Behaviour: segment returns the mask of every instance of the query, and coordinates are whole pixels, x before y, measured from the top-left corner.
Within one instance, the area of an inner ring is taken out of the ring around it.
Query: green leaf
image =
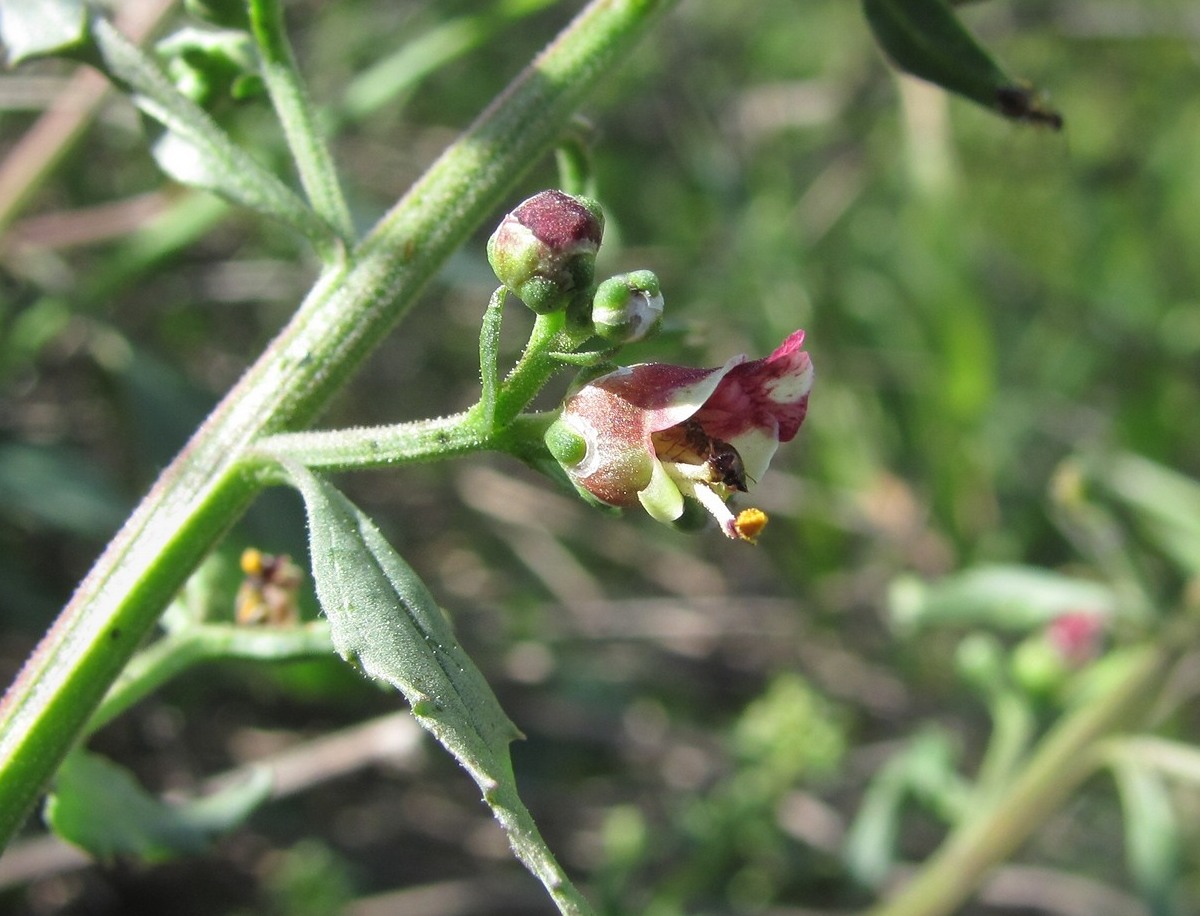
[[[1132,514],[1140,529],[1165,554],[1175,560],[1186,575],[1200,575],[1200,483],[1177,472],[1142,457],[1126,454],[1115,458],[1094,461],[1089,470],[1108,496],[1119,503]]]
[[[504,713],[483,676],[457,642],[446,617],[416,573],[395,553],[373,522],[329,483],[299,468],[290,472],[304,499],[309,516],[310,548],[318,600],[330,623],[334,646],[341,656],[372,677],[389,682],[403,693],[418,718],[463,764],[478,781],[492,781],[508,767],[508,744],[521,734]]]
[[[1009,118],[1043,124],[1059,130],[1063,119],[1058,113],[1043,107],[1032,90],[1012,80],[964,27],[946,0],[863,0],[864,13],[878,42],[896,67],[978,103]]]
[[[1111,768],[1119,790],[1124,816],[1126,860],[1137,887],[1154,914],[1166,914],[1174,911],[1171,904],[1178,875],[1181,846],[1180,828],[1175,805],[1161,776],[1151,768],[1129,760],[1121,760]]]
[[[929,583],[910,576],[901,577],[893,582],[889,595],[889,608],[893,624],[900,630],[909,631],[932,625],[985,626],[1020,632],[1025,632],[1045,624],[1066,612],[1084,610],[1103,615],[1115,614],[1118,601],[1115,591],[1101,583],[1080,579],[1033,567],[996,565],[979,567]]]
[[[309,521],[310,551],[318,600],[330,623],[334,646],[342,656],[370,676],[390,683],[406,697],[415,717],[469,772],[507,834],[517,857],[543,882],[563,912],[589,912],[585,899],[572,887],[540,835],[517,793],[508,745],[521,734],[504,713],[482,674],[459,645],[445,615],[419,577],[391,547],[373,522],[335,487],[299,465],[288,463],[285,468],[303,497]]]
[[[962,805],[968,791],[955,769],[957,751],[947,733],[930,727],[918,734],[877,772],[867,789],[857,815],[847,834],[843,857],[854,878],[868,887],[880,886],[891,872],[897,856],[897,845],[904,803],[911,798],[949,822],[955,821],[962,813]]]
[[[237,827],[271,792],[270,771],[257,769],[249,780],[230,786],[206,798],[179,804],[167,804],[148,794],[128,771],[101,757],[80,751],[70,755],[56,775],[54,792],[47,798],[44,813],[46,821],[55,833],[101,860],[110,860],[118,856],[133,856],[143,861],[153,862],[205,851],[213,836]]]
[[[181,183],[214,192],[233,202],[282,221],[310,239],[326,263],[334,259],[341,245],[331,227],[290,189],[236,144],[201,108],[177,90],[157,63],[125,38],[105,19],[95,18],[91,27],[100,58],[98,63],[112,79],[125,86],[138,109],[165,130],[151,148],[157,162],[168,175]]]
[[[0,506],[4,507],[0,516],[68,531],[83,537],[111,537],[128,512],[127,501],[99,466],[80,453],[63,448],[12,443],[0,445]]]
[[[87,19],[83,0],[0,0],[0,42],[6,47],[9,66],[14,66],[32,58],[59,53],[83,45],[87,35]]]

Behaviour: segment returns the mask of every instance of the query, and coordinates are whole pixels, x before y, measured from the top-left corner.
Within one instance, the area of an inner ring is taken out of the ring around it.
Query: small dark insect
[[[687,463],[701,463],[707,466],[711,481],[742,492],[747,492],[747,477],[742,459],[735,447],[721,439],[709,436],[695,419],[690,419],[679,425],[655,434],[656,447],[660,458],[683,461]]]
[[[995,95],[996,107],[1002,115],[1011,119],[1048,127],[1053,130],[1058,131],[1064,127],[1064,120],[1061,114],[1043,105],[1032,90],[1024,86],[1005,86],[996,90]]]
[[[719,439],[711,438],[708,459],[709,468],[717,475],[719,482],[730,488],[743,492],[747,491],[745,468],[741,456],[733,446]]]

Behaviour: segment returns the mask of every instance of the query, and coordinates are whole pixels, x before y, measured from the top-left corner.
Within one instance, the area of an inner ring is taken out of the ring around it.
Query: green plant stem
[[[1016,690],[1006,687],[999,690],[989,703],[992,725],[991,735],[976,777],[974,787],[966,808],[968,814],[982,806],[989,805],[1010,781],[1028,747],[1035,725],[1034,716],[1025,697]]]
[[[321,135],[309,95],[300,75],[287,37],[279,0],[249,0],[249,15],[252,33],[256,41],[262,64],[262,76],[288,142],[302,185],[315,211],[325,218],[348,245],[355,237],[353,222],[344,198],[331,154]]]
[[[554,142],[585,94],[616,66],[673,0],[594,0],[443,155],[340,266],[327,270],[289,323],[199,429],[104,552],[0,703],[0,845],[6,845],[106,692],[176,590],[219,537],[240,515],[266,479],[245,470],[244,458],[259,437],[308,424],[372,348],[411,307],[425,283],[482,219],[499,205],[505,192]]]
[[[307,658],[328,658],[334,650],[328,625],[324,620],[302,626],[283,628],[204,624],[192,626],[166,636],[132,659],[87,724],[86,733],[91,734],[170,680],[197,664],[212,660],[226,661],[235,658],[271,661],[275,662]]]
[[[338,471],[395,466],[451,458],[487,450],[501,451],[535,463],[550,416],[520,414],[551,376],[565,367],[553,354],[558,348],[572,350],[590,336],[586,331],[574,334],[565,330],[565,316],[560,313],[539,315],[522,356],[501,385],[496,382],[496,352],[504,293],[503,288],[492,295],[485,317],[481,343],[482,396],[480,402],[467,411],[445,417],[384,426],[274,434],[260,440],[247,458],[252,462],[265,458],[263,473],[274,474],[270,467],[272,461],[293,460],[311,469]],[[277,476],[277,483],[287,483],[287,474]]]
[[[94,55],[88,58],[126,92],[137,107],[164,128],[164,135],[151,145],[161,168],[183,183],[207,189],[254,211],[271,216],[307,236],[325,265],[340,264],[346,246],[329,223],[287,186],[238,145],[201,108],[179,92],[157,61],[130,41],[103,16],[92,17],[90,33]]]
[[[246,466],[280,484],[287,483],[287,476],[273,469],[275,463],[290,459],[312,470],[343,471],[389,467],[446,459],[489,450],[502,452],[532,463],[545,451],[541,438],[557,413],[521,415],[490,433],[482,405],[477,405],[468,411],[447,417],[395,425],[277,434],[261,439],[247,456]]]
[[[384,426],[276,434],[260,440],[249,458],[290,459],[312,469],[339,470],[386,467],[450,458],[489,448],[478,406],[469,411],[441,418]]]
[[[893,897],[872,911],[877,916],[940,916],[956,912],[984,880],[991,869],[1009,857],[1094,770],[1101,759],[1104,740],[1134,718],[1151,700],[1153,690],[1160,685],[1168,669],[1169,652],[1159,646],[1147,646],[1138,651],[1121,679],[1093,701],[1065,717],[1039,744],[1024,768],[990,806],[955,830],[912,880]]]

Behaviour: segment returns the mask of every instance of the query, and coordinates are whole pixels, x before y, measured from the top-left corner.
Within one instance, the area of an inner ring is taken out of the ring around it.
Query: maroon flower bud
[[[488,242],[488,258],[498,279],[539,315],[563,309],[577,297],[588,292],[593,282],[595,257],[603,234],[604,219],[598,204],[588,198],[577,198],[556,190],[546,190],[528,199],[506,216]]]

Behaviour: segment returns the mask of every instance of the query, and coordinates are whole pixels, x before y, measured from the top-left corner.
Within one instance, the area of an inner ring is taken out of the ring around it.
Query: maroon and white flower
[[[624,367],[593,380],[567,399],[560,417],[547,433],[547,444],[577,487],[606,504],[624,507],[640,503],[655,519],[676,521],[684,512],[684,497],[696,499],[719,521],[726,536],[753,541],[767,520],[761,510],[748,509],[735,516],[726,504],[735,491],[746,491],[763,476],[779,444],[795,437],[805,417],[813,374],[809,356],[802,348],[805,333],[799,330],[790,335],[769,357],[751,361],[738,355],[719,368],[700,369],[653,363]]]

